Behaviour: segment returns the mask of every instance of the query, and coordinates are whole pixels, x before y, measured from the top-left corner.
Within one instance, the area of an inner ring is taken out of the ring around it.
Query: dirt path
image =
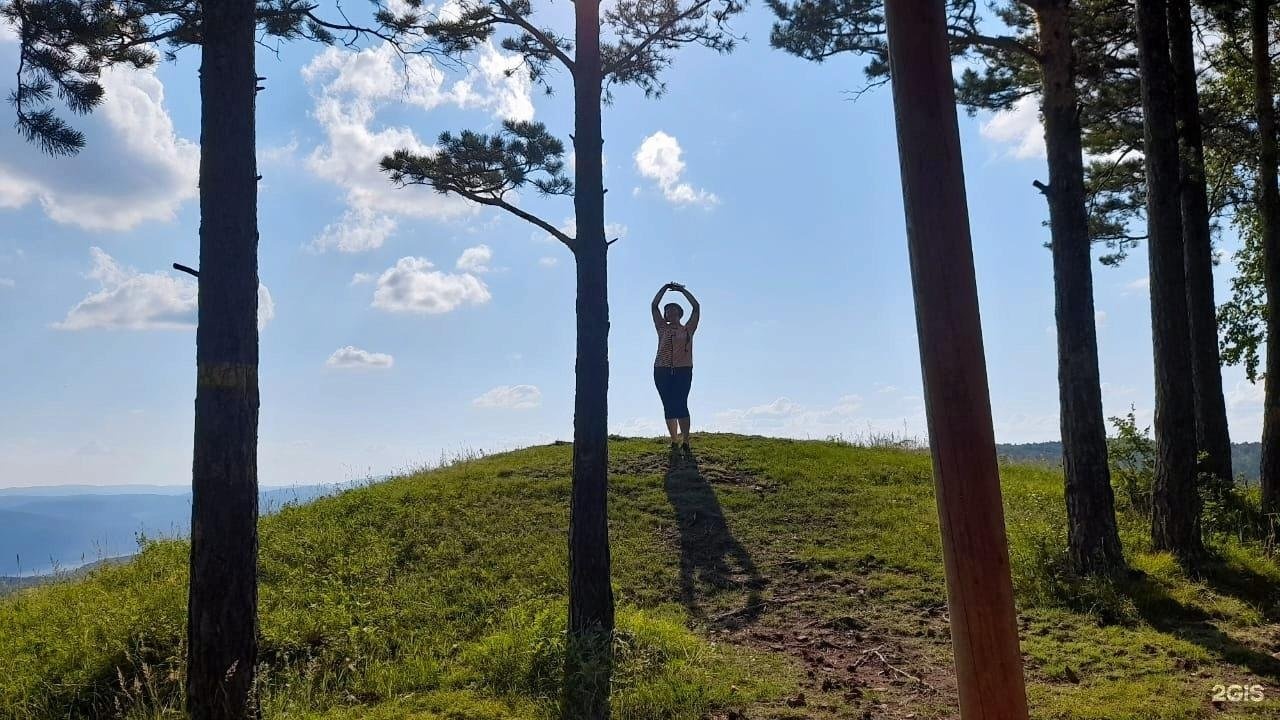
[[[824,581],[799,562],[777,565],[758,615],[747,622],[739,611],[728,617],[712,618],[707,628],[715,637],[754,650],[785,654],[799,663],[805,672],[801,693],[785,701],[790,713],[779,714],[769,707],[745,717],[881,718],[888,719],[937,719],[959,717],[954,705],[955,681],[946,653],[950,650],[945,609],[923,614],[910,620],[919,627],[917,634],[902,634],[899,617],[893,628],[871,616],[831,614],[831,596],[855,597],[862,591],[856,578],[829,578]]]
[[[885,618],[883,606],[872,602],[857,575],[839,576],[790,557],[755,556],[739,542],[719,503],[722,494],[733,491],[771,492],[771,482],[739,466],[733,459],[699,451],[694,458],[647,454],[618,463],[615,473],[663,475],[665,491],[677,517],[678,537],[671,538],[681,554],[681,598],[703,630],[717,640],[755,651],[787,655],[804,670],[801,692],[777,704],[719,716],[716,720],[737,720],[775,718],[933,720],[958,717],[945,606],[923,609],[909,608]]]

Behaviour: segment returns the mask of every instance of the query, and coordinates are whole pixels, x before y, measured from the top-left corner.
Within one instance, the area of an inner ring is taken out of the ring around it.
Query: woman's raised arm
[[[666,284],[659,289],[651,304],[651,311],[653,320],[656,324],[660,324],[663,322],[663,318],[659,308],[659,304],[666,291],[670,288],[670,284]]]
[[[686,327],[691,331],[696,328],[700,319],[700,304],[690,291],[682,285],[673,285],[673,287],[684,295],[686,299],[690,302],[692,309],[689,321],[686,323]]]

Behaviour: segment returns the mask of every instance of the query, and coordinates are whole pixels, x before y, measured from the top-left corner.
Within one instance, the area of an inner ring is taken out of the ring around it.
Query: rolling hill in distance
[[[1057,441],[1016,444],[997,444],[997,453],[1001,458],[1016,462],[1044,462],[1055,465],[1061,465],[1062,445]],[[1237,478],[1243,479],[1246,484],[1257,483],[1260,475],[1261,442],[1232,443],[1232,460],[1233,470]]]
[[[69,570],[101,560],[131,555],[136,552],[139,537],[181,537],[189,532],[191,495],[189,488],[178,486],[114,486],[66,485],[0,489],[0,575],[11,579],[7,583],[0,579],[0,585],[18,583],[13,578]],[[259,495],[261,512],[268,514],[288,504],[300,504],[349,486],[342,484],[263,488]]]

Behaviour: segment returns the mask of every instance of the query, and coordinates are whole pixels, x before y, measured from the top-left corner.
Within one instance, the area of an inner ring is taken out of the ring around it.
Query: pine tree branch
[[[542,31],[515,12],[513,8],[502,0],[494,0],[504,13],[505,17],[494,17],[496,22],[515,25],[523,29],[542,44],[547,51],[558,59],[568,70],[572,75],[575,66],[573,62],[554,41]]]
[[[671,17],[650,34],[639,44],[629,52],[602,68],[602,76],[607,77],[622,69],[637,58],[657,40],[666,40],[665,33],[680,22],[695,16],[699,12],[710,4],[710,0],[700,0],[683,12]]]
[[[959,27],[953,26],[949,28],[952,39],[952,44],[958,47],[983,46],[1029,57],[1039,62],[1041,57],[1037,50],[1015,38],[1010,36],[993,36],[985,35]]]
[[[576,252],[575,247],[576,239],[563,232],[547,221],[517,207],[500,197],[487,196],[474,193],[458,188],[452,188],[455,192],[463,197],[479,204],[500,208],[546,231],[564,244],[572,251]]]

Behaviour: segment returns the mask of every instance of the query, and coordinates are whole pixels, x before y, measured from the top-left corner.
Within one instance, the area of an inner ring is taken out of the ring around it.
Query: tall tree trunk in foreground
[[[1189,344],[1190,340],[1179,195],[1178,137],[1174,116],[1174,98],[1165,0],[1136,0],[1135,21],[1140,63],[1147,186],[1148,245],[1155,380],[1155,438],[1157,453],[1153,491],[1152,537],[1154,549],[1171,551],[1185,562],[1194,562],[1202,553],[1200,526],[1200,500],[1197,490],[1194,403]]]
[[[607,510],[608,462],[607,431],[608,349],[607,247],[604,230],[604,197],[602,171],[601,96],[602,78],[598,0],[576,0],[575,109],[575,210],[577,230],[575,249],[577,284],[577,347],[572,490],[570,529],[569,655],[566,665],[565,717],[574,720],[596,720],[608,717],[614,617]]]
[[[1069,0],[1049,0],[1037,6],[1043,86],[1042,105],[1050,182],[1045,191],[1049,206],[1055,294],[1061,427],[1068,520],[1069,555],[1074,566],[1083,573],[1107,573],[1123,565],[1123,557],[1115,519],[1114,496],[1110,481],[1100,380],[1091,269],[1091,250],[1083,175],[1081,130],[1075,82]]]
[[[1262,245],[1267,307],[1265,389],[1261,465],[1261,482],[1264,513],[1280,513],[1280,347],[1276,347],[1280,340],[1280,293],[1280,190],[1277,185],[1277,164],[1280,160],[1277,149],[1276,120],[1271,62],[1267,0],[1254,0],[1251,4],[1251,29],[1253,62],[1255,77],[1255,108],[1260,139],[1258,187],[1257,191],[1262,233]]]
[[[1217,309],[1214,298],[1212,248],[1204,166],[1204,156],[1192,30],[1190,0],[1169,0],[1168,22],[1180,159],[1181,210],[1194,398],[1194,418],[1198,451],[1208,455],[1200,467],[1202,471],[1226,480],[1232,479],[1231,449],[1224,397],[1218,343]]]
[[[885,18],[920,357],[941,538],[961,717],[965,720],[1026,720],[1028,714],[985,364],[944,4],[939,0],[887,0]]]
[[[257,649],[257,474],[256,453],[258,410],[257,245],[255,131],[255,0],[222,0],[203,3],[203,35],[201,72],[200,257],[190,579],[188,618],[188,673],[186,683],[188,707],[192,720],[233,720],[256,715],[252,693]]]

